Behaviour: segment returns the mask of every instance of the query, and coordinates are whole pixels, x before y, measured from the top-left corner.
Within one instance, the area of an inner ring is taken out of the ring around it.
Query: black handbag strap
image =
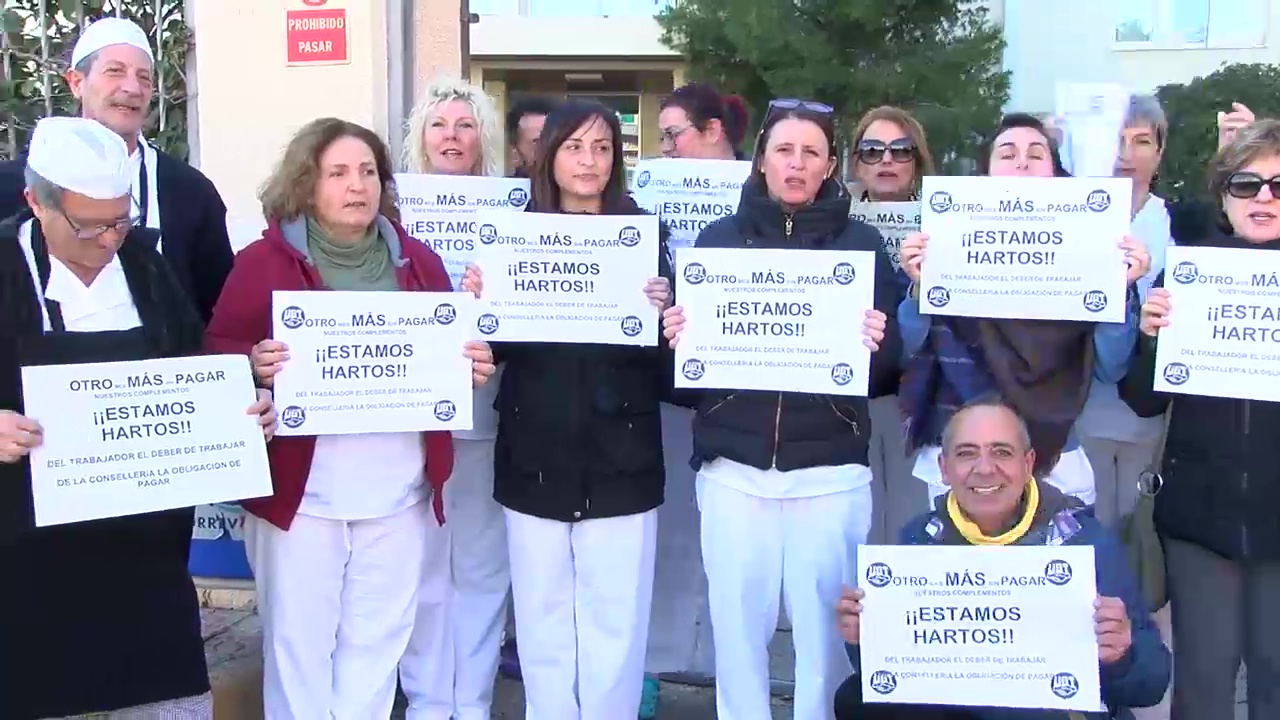
[[[1147,470],[1143,472],[1139,480],[1140,491],[1145,494],[1154,495],[1160,491],[1164,481],[1162,474],[1164,459],[1172,417],[1173,401],[1171,400],[1164,414],[1162,427],[1154,454]]]

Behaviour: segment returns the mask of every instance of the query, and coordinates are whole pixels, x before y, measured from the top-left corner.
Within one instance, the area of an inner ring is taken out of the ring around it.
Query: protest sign
[[[909,233],[921,231],[921,204],[917,202],[853,202],[851,206],[850,217],[875,227],[881,233],[883,250],[891,261],[895,269],[900,269],[900,250],[902,241]]]
[[[955,177],[928,176],[923,181],[922,231],[929,237],[920,280],[920,313],[973,317],[1060,320],[1117,323],[1126,320],[1126,263],[1119,245],[1129,232],[1132,182],[1123,178]]]
[[[472,362],[462,354],[476,313],[476,300],[470,293],[390,292],[277,291],[273,293],[274,338],[288,345],[290,356],[274,379],[276,404],[281,416],[280,435],[326,435],[472,429]]]
[[[249,364],[243,355],[220,355],[90,364],[26,367],[22,369],[25,414],[44,426],[43,444],[30,454],[36,526],[47,526],[267,496],[273,493],[264,440],[257,417],[246,413],[257,399]]]
[[[677,296],[685,314],[685,325],[675,352],[675,387],[761,390],[859,396],[867,394],[870,352],[863,343],[862,322],[865,311],[873,307],[875,252],[864,251],[690,248],[677,251]]]
[[[1114,177],[1119,147],[1119,139],[1130,106],[1130,93],[1122,84],[1059,82],[1056,89],[1056,118],[1061,130],[1061,158],[1067,170],[1075,177]]]
[[[1170,325],[1159,331],[1155,363],[1154,390],[1162,392],[1275,402],[1280,400],[1280,255],[1267,250],[1171,246],[1167,250],[1165,286],[1171,297]]]
[[[655,346],[658,340],[658,312],[644,293],[647,282],[658,275],[659,257],[658,219],[652,215],[605,215],[513,212],[487,209],[477,213],[479,250],[478,263],[484,272],[484,308],[475,324],[482,338],[494,341],[583,343]]]
[[[862,546],[857,549],[859,586],[865,593],[860,625],[860,651],[864,702],[1098,711],[1102,706],[1097,644],[1093,618],[1096,589],[1094,549],[1088,546]]]
[[[750,161],[664,158],[641,160],[635,170],[632,196],[641,207],[659,216],[671,232],[669,243],[671,251],[684,247],[692,247],[701,230],[719,218],[732,215],[739,205],[742,187],[752,168]]]
[[[517,178],[402,173],[396,175],[398,202],[403,227],[410,236],[427,244],[442,258],[454,288],[458,288],[467,263],[473,261],[476,253],[476,237],[475,212],[481,208],[524,209],[529,197],[529,180]]]

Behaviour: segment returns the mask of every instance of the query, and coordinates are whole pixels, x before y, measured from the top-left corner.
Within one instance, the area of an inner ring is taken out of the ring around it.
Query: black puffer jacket
[[[824,466],[868,464],[869,418],[867,399],[847,396],[755,391],[702,391],[682,398],[683,403],[695,406],[693,467],[720,457],[753,467],[785,471]],[[845,250],[875,251],[876,265],[874,308],[884,313],[889,321],[881,348],[872,357],[869,384],[871,398],[894,393],[900,369],[901,341],[896,319],[899,298],[894,269],[882,250],[880,233],[869,225],[849,218],[851,198],[844,186],[832,179],[825,182],[814,203],[789,214],[766,194],[762,180],[754,174],[744,186],[738,211],[707,226],[698,236],[695,247]],[[850,315],[848,332],[862,335],[862,318]]]
[[[494,460],[494,499],[505,507],[527,515],[566,522],[637,514],[657,507],[663,502],[665,477],[659,402],[669,399],[673,374],[672,355],[655,322],[655,347],[556,343],[493,343],[495,358],[505,366],[494,408],[500,413]],[[660,224],[659,273],[671,280],[666,227]],[[605,214],[643,214],[642,210],[626,197],[621,206]]]
[[[1128,375],[1119,385],[1120,395],[1139,417],[1154,417],[1172,409],[1162,469],[1164,484],[1155,498],[1155,522],[1162,535],[1198,545],[1232,560],[1251,562],[1280,562],[1280,403],[1190,395],[1173,396],[1153,391],[1157,340],[1141,334]],[[1194,244],[1200,247],[1217,247],[1280,250],[1280,240],[1257,246],[1231,236],[1214,235]],[[1265,304],[1265,300],[1239,296],[1241,304]],[[1163,286],[1163,274],[1154,285]]]

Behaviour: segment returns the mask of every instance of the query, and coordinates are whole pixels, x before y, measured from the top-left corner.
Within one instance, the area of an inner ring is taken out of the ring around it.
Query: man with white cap
[[[154,59],[148,35],[136,24],[123,18],[107,17],[86,26],[73,49],[65,79],[81,106],[81,116],[98,121],[118,134],[129,148],[132,171],[130,189],[135,212],[145,226],[160,231],[159,247],[205,322],[209,319],[234,258],[226,225],[226,207],[212,183],[197,169],[156,149],[141,136],[155,90]],[[0,166],[0,218],[11,216],[22,208],[23,166],[21,159]]]
[[[121,137],[96,121],[79,118],[45,118],[34,129],[24,172],[28,211],[0,222],[0,579],[0,719],[21,720],[91,716],[113,720],[207,720],[212,713],[197,597],[187,566],[194,512],[192,508],[37,528],[33,523],[29,452],[40,444],[44,433],[37,420],[22,415],[21,366],[126,361],[201,353],[203,325],[176,277],[155,248],[158,232],[141,226],[129,193],[134,178],[127,147]],[[253,407],[268,439],[274,430],[275,414],[266,390]]]

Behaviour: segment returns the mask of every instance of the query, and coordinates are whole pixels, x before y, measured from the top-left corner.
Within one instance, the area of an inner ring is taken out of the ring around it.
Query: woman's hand
[[[645,287],[644,291],[650,302],[661,312],[665,310],[669,307],[672,297],[670,283],[665,277],[655,277],[649,279]]]
[[[476,340],[471,340],[464,343],[464,356],[470,359],[472,363],[472,375],[473,387],[478,388],[485,384],[496,371],[492,350],[487,342]]]
[[[1255,122],[1255,115],[1248,107],[1238,102],[1233,102],[1231,112],[1218,112],[1217,116],[1218,132],[1218,146],[1220,149],[1232,141],[1239,130]]]
[[[674,350],[679,340],[679,336],[683,329],[685,322],[683,310],[682,306],[674,306],[663,310],[662,315],[663,336],[667,339],[669,346]]]
[[[862,609],[861,601],[865,595],[861,589],[844,587],[837,605],[837,617],[838,629],[845,643],[852,645],[858,645],[860,640],[860,616]]]
[[[1150,256],[1144,244],[1126,235],[1119,246],[1125,253],[1125,260],[1127,267],[1127,286],[1132,285],[1147,273],[1150,267]]]
[[[1098,597],[1094,602],[1095,611],[1094,616],[1096,633],[1099,651],[1099,661],[1105,665],[1115,663],[1123,658],[1132,644],[1131,625],[1123,600],[1112,597]]]
[[[900,246],[900,263],[904,272],[913,283],[918,283],[920,279],[921,269],[928,238],[926,234],[916,232],[907,234]]]
[[[283,363],[289,359],[288,349],[287,345],[281,342],[268,339],[257,343],[251,351],[250,358],[254,376],[262,387],[269,388],[273,387],[273,378],[282,369]]]
[[[467,263],[465,271],[460,283],[461,291],[470,292],[479,300],[483,289],[483,272],[475,263]]]
[[[887,316],[879,310],[869,309],[865,314],[863,325],[863,344],[870,349],[873,353],[878,351],[884,339],[887,325]]]
[[[1171,311],[1171,298],[1168,290],[1164,288],[1152,288],[1149,292],[1145,301],[1141,308],[1139,329],[1148,336],[1155,337],[1160,329],[1169,326],[1169,315]]]
[[[37,421],[9,410],[0,410],[0,462],[9,463],[16,463],[33,449],[41,445],[44,431]]]
[[[257,401],[247,409],[246,414],[257,416],[266,442],[270,442],[274,436],[278,425],[278,417],[274,407],[272,394],[270,390],[260,388],[256,390],[257,396]]]

